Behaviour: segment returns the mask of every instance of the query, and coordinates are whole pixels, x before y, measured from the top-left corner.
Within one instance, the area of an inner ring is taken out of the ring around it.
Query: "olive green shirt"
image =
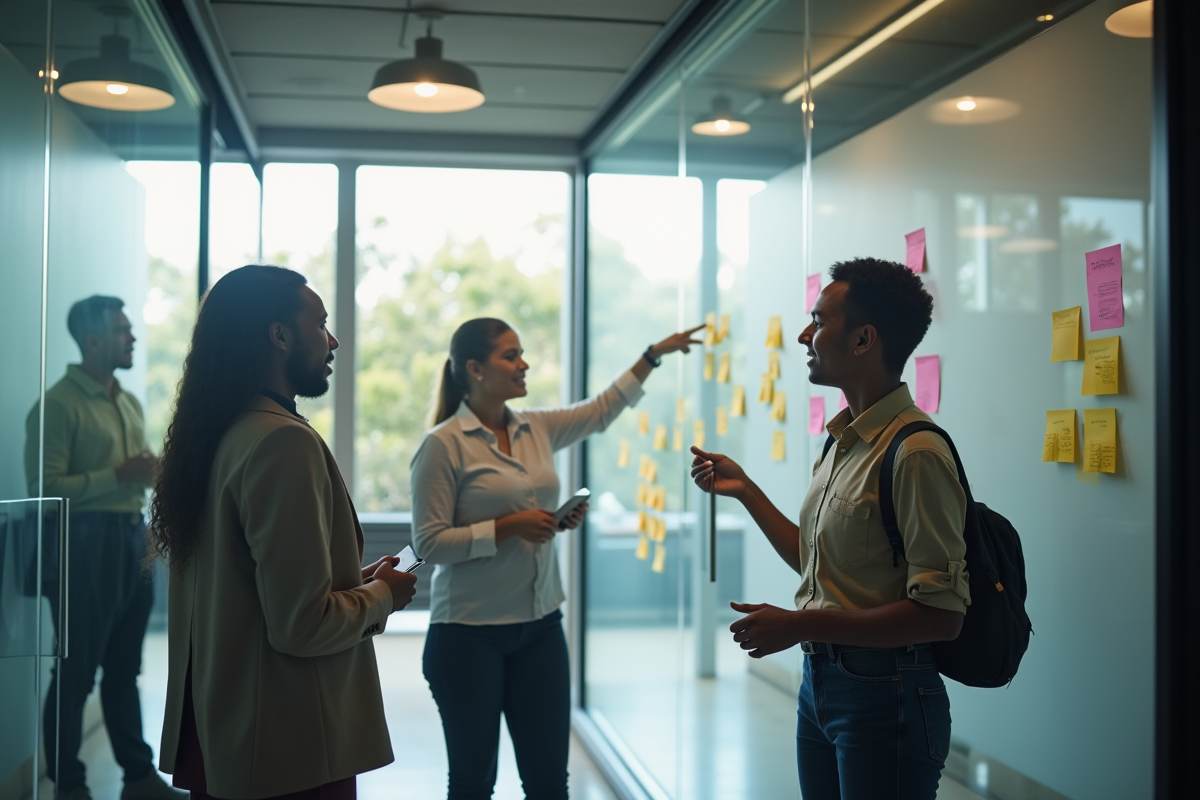
[[[856,418],[845,408],[828,423],[827,429],[837,442],[814,468],[813,479],[800,511],[800,557],[803,579],[796,597],[797,608],[868,609],[908,598],[929,606],[965,613],[970,602],[963,533],[966,515],[966,500],[951,451],[941,436],[925,431],[910,435],[898,449],[894,466],[893,502],[904,545],[904,558],[894,567],[893,553],[881,519],[878,490],[879,475],[884,455],[896,431],[910,422],[930,420],[914,404],[905,383]]]
[[[77,365],[69,365],[65,376],[45,393],[44,497],[69,497],[72,511],[138,512],[144,507],[147,485],[118,482],[115,468],[129,458],[147,450],[143,412],[138,400],[115,382],[115,397]],[[38,466],[39,412],[36,403],[27,417],[25,451],[25,472],[31,496],[38,496]]]

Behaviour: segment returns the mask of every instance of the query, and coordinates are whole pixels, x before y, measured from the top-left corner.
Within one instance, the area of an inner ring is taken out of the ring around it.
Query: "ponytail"
[[[466,366],[468,361],[486,362],[500,336],[512,329],[510,325],[501,320],[493,318],[476,318],[463,323],[453,334],[450,345],[450,354],[445,363],[434,400],[433,412],[431,416],[431,428],[454,416],[468,392],[467,373]]]

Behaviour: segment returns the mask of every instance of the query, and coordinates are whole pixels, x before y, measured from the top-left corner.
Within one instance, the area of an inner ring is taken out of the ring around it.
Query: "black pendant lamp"
[[[66,65],[60,72],[57,88],[58,93],[69,101],[83,105],[112,110],[136,112],[158,110],[172,106],[175,102],[167,75],[154,67],[132,59],[130,40],[114,30],[113,34],[101,37],[99,57],[76,60]],[[114,29],[119,18],[129,16],[129,10],[118,7],[106,7],[99,10],[114,19]]]
[[[751,126],[746,122],[737,118],[733,113],[730,97],[720,95],[714,98],[711,112],[700,117],[691,127],[692,132],[700,135],[713,136],[735,136],[748,132]]]
[[[473,70],[463,64],[443,58],[443,41],[432,36],[432,23],[442,15],[438,12],[426,9],[416,12],[428,22],[426,36],[415,40],[415,57],[391,62],[381,67],[375,76],[367,99],[384,108],[420,113],[448,113],[468,110],[480,106],[485,100],[478,77]]]

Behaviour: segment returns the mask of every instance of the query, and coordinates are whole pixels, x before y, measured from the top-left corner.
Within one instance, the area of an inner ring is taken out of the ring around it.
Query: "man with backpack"
[[[969,516],[978,514],[959,473],[952,445],[936,431],[908,432],[888,454],[895,435],[912,422],[929,422],[901,380],[903,367],[931,325],[933,301],[918,276],[900,264],[869,258],[836,263],[812,310],[812,321],[797,340],[808,349],[810,382],[842,389],[849,405],[826,425],[832,442],[816,465],[797,523],[785,517],[732,459],[694,448],[693,478],[703,490],[739,499],[779,554],[802,577],[794,611],[763,604],[730,604],[745,616],[731,625],[735,641],[755,659],[799,645],[805,654],[798,715],[797,756],[802,795],[808,800],[872,800],[934,798],[949,749],[951,720],[948,699],[932,643],[957,639],[970,601],[964,533]],[[881,501],[881,466],[892,461],[890,503]]]

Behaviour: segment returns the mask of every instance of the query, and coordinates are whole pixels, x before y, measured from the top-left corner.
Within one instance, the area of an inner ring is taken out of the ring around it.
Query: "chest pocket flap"
[[[821,537],[822,547],[837,566],[843,566],[864,560],[867,556],[870,512],[870,506],[867,501],[853,502],[833,495],[828,502],[828,509],[833,513],[826,516]]]

